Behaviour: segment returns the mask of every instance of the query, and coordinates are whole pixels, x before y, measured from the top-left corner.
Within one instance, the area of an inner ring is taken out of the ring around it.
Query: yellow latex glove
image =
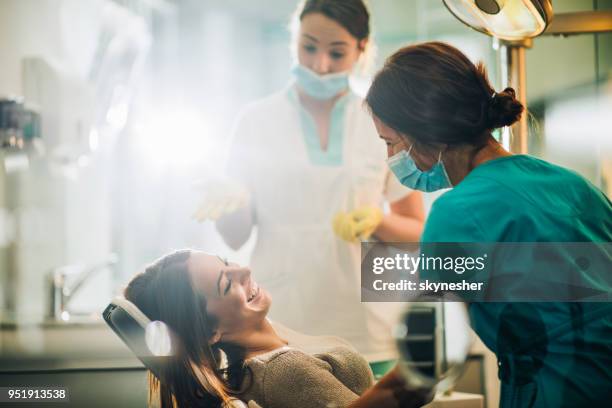
[[[350,213],[356,221],[356,232],[359,238],[363,240],[368,240],[383,220],[383,213],[380,208],[373,206],[364,206],[355,210]]]
[[[355,242],[357,238],[357,235],[355,231],[355,227],[356,223],[348,213],[341,212],[341,213],[336,214],[332,222],[332,226],[335,234],[343,240],[351,242]]]
[[[229,178],[217,178],[213,179],[208,179],[200,181],[194,184],[194,188],[201,191],[203,196],[201,202],[192,217],[199,222],[203,222],[207,220],[216,220],[223,215],[231,213],[248,205],[250,201],[250,194],[247,188],[243,184],[236,180]]]
[[[383,213],[380,208],[373,206],[364,206],[347,213],[342,212],[337,214],[332,222],[333,230],[340,238],[350,242],[356,242],[360,240],[367,240],[381,223],[383,218]]]

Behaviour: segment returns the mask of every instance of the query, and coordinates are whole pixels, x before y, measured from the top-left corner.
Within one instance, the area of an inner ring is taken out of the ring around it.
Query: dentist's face
[[[298,62],[320,75],[351,71],[365,46],[366,39],[361,43],[340,24],[320,13],[313,13],[305,15],[300,24],[298,43]]]
[[[401,137],[400,133],[393,129],[389,127],[374,115],[373,116],[373,121],[374,123],[380,138],[384,141],[387,147],[387,154],[389,158],[403,150],[408,150],[408,147],[406,145],[406,141]]]
[[[410,151],[410,156],[412,157],[419,169],[425,171],[430,169],[437,161],[439,150],[432,149],[421,145],[416,146],[416,141],[409,136],[401,133],[388,126],[373,114],[373,120],[379,136],[386,144],[388,157],[391,157],[403,150]],[[409,147],[413,146],[411,150]]]
[[[218,332],[223,336],[236,336],[257,326],[264,320],[271,303],[270,296],[264,289],[260,288],[252,278],[250,269],[246,267],[240,267],[236,264],[228,263],[217,257],[201,252],[193,251],[189,260],[189,270],[196,288],[207,298],[207,313],[218,320]]]

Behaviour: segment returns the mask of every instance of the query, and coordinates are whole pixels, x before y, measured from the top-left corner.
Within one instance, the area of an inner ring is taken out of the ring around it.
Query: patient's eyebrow
[[[219,275],[217,281],[217,291],[219,297],[220,295],[220,284],[222,277],[224,273],[224,270],[220,270]],[[225,259],[217,255],[217,256],[226,266],[228,265],[228,261]]]

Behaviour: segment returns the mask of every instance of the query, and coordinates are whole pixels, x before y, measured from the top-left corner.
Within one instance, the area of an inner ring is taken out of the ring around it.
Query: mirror
[[[462,373],[473,339],[467,305],[458,298],[446,293],[443,297],[421,296],[411,303],[404,313],[395,329],[394,335],[400,356],[399,367],[409,387],[429,389],[441,392],[450,390]]]

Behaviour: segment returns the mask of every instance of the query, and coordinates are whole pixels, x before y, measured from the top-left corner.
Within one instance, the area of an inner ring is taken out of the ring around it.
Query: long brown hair
[[[458,49],[442,42],[428,42],[402,48],[387,59],[383,67],[376,75],[366,97],[366,102],[372,113],[388,126],[403,134],[410,136],[420,143],[425,144],[434,143],[479,145],[486,141],[493,129],[510,125],[519,120],[523,111],[523,105],[516,99],[514,89],[508,87],[498,94],[490,85],[484,65],[480,63],[475,65]]]
[[[237,394],[248,371],[244,363],[244,349],[234,344],[218,343],[209,347],[209,340],[213,335],[217,322],[206,313],[206,299],[193,285],[188,269],[190,250],[180,250],[160,258],[132,279],[124,291],[125,298],[133,303],[152,321],[160,321],[166,324],[174,334],[172,355],[163,366],[160,378],[155,377],[149,370],[149,405],[157,399],[161,408],[174,407],[222,407],[232,399],[232,395]],[[227,363],[221,367],[222,350],[227,358]]]

